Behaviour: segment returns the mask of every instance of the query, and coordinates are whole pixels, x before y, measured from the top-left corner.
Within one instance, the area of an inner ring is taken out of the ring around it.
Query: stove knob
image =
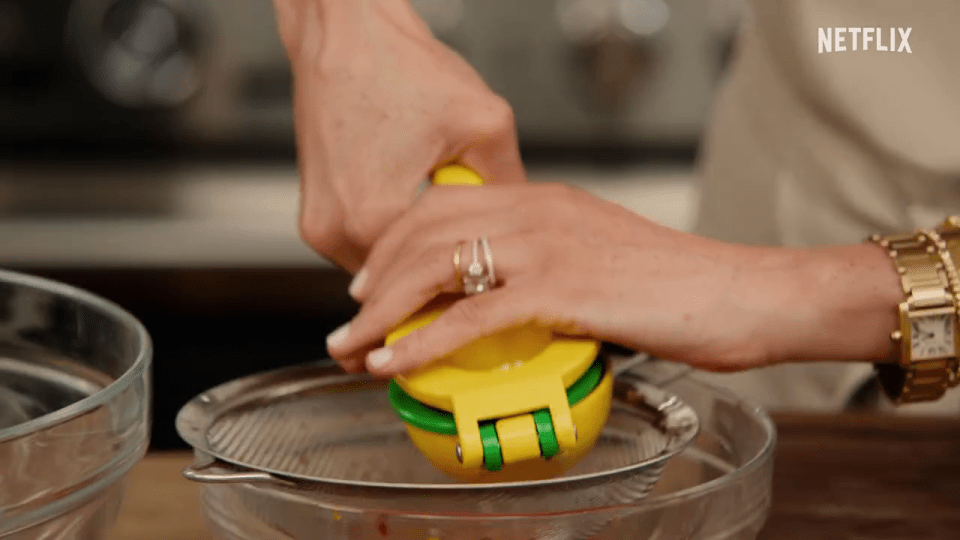
[[[123,107],[141,109],[171,108],[183,104],[199,90],[201,78],[201,51],[199,18],[193,7],[197,4],[188,0],[75,0],[71,5],[67,26],[67,44],[77,58],[89,82],[108,101]]]
[[[648,71],[655,55],[655,42],[669,21],[669,9],[662,0],[557,0],[557,15],[561,30],[571,46],[573,60],[577,65],[578,85],[585,91],[587,106],[609,112],[621,112],[626,108],[636,84]]]

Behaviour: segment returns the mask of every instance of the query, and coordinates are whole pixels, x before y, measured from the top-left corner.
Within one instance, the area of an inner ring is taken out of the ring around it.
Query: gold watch
[[[932,234],[933,239],[940,251],[942,257],[946,263],[945,268],[958,306],[960,306],[960,277],[957,270],[957,263],[960,263],[960,217],[955,216],[951,216],[938,226]]]
[[[915,233],[882,237],[874,236],[870,238],[887,250],[897,269],[906,298],[899,306],[899,329],[891,333],[891,338],[900,343],[900,362],[895,364],[877,364],[878,378],[885,393],[897,404],[938,400],[957,380],[957,357],[960,350],[960,334],[957,330],[957,291],[951,282],[957,278],[954,265],[945,265],[948,241],[932,231],[920,231]],[[960,244],[960,228],[958,228],[956,242]]]

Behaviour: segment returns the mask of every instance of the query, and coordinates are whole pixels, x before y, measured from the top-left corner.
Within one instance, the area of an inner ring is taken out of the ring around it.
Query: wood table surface
[[[960,539],[960,420],[846,415],[838,416],[774,415],[779,430],[775,460],[773,507],[766,526],[760,536],[760,540],[951,540]],[[181,477],[181,470],[192,460],[189,452],[151,453],[131,473],[126,498],[111,540],[210,540],[199,507],[197,486]]]

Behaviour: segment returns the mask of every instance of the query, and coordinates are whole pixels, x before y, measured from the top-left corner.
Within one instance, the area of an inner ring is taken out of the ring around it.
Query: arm
[[[332,335],[328,343],[331,353],[352,370],[365,364],[372,371],[389,376],[432,361],[481,336],[527,321],[550,327],[564,334],[589,336],[715,371],[731,371],[802,360],[893,361],[897,356],[889,335],[898,326],[896,305],[904,299],[894,266],[881,248],[871,244],[800,249],[727,244],[662,227],[613,204],[568,187],[545,185],[478,188],[470,197],[462,197],[462,188],[442,187],[432,190],[379,241],[352,292],[364,305],[348,328]],[[459,300],[434,322],[385,349],[379,349],[386,331],[441,293],[462,291],[450,260],[458,241],[488,235],[500,284],[495,290]]]
[[[318,252],[351,271],[359,269],[375,239],[414,201],[419,186],[436,166],[458,160],[480,172],[492,183],[513,183],[526,181],[518,150],[512,112],[507,103],[491,91],[469,65],[433,37],[406,0],[275,0],[280,35],[288,52],[294,76],[294,110],[302,187],[300,228],[303,239]]]
[[[758,250],[758,261],[753,271],[758,284],[735,292],[740,297],[753,298],[759,303],[758,310],[770,314],[770,323],[764,326],[766,333],[760,340],[770,344],[771,356],[775,361],[799,361],[819,358],[856,361],[897,361],[899,351],[889,335],[898,328],[897,307],[904,297],[896,271],[887,254],[879,246],[869,243],[815,248],[765,248]],[[763,290],[776,291],[766,300]]]

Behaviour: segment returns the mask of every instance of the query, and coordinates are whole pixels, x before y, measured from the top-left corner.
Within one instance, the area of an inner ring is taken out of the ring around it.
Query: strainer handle
[[[612,361],[612,370],[615,378],[628,372],[641,377],[655,386],[663,387],[687,376],[695,371],[693,367],[687,364],[682,364],[659,358],[643,352],[623,352],[616,345],[604,344]]]
[[[239,470],[220,464],[216,460],[204,463],[194,463],[184,468],[183,475],[189,480],[201,483],[219,484],[230,483],[266,483],[286,485],[290,483],[265,472]]]

